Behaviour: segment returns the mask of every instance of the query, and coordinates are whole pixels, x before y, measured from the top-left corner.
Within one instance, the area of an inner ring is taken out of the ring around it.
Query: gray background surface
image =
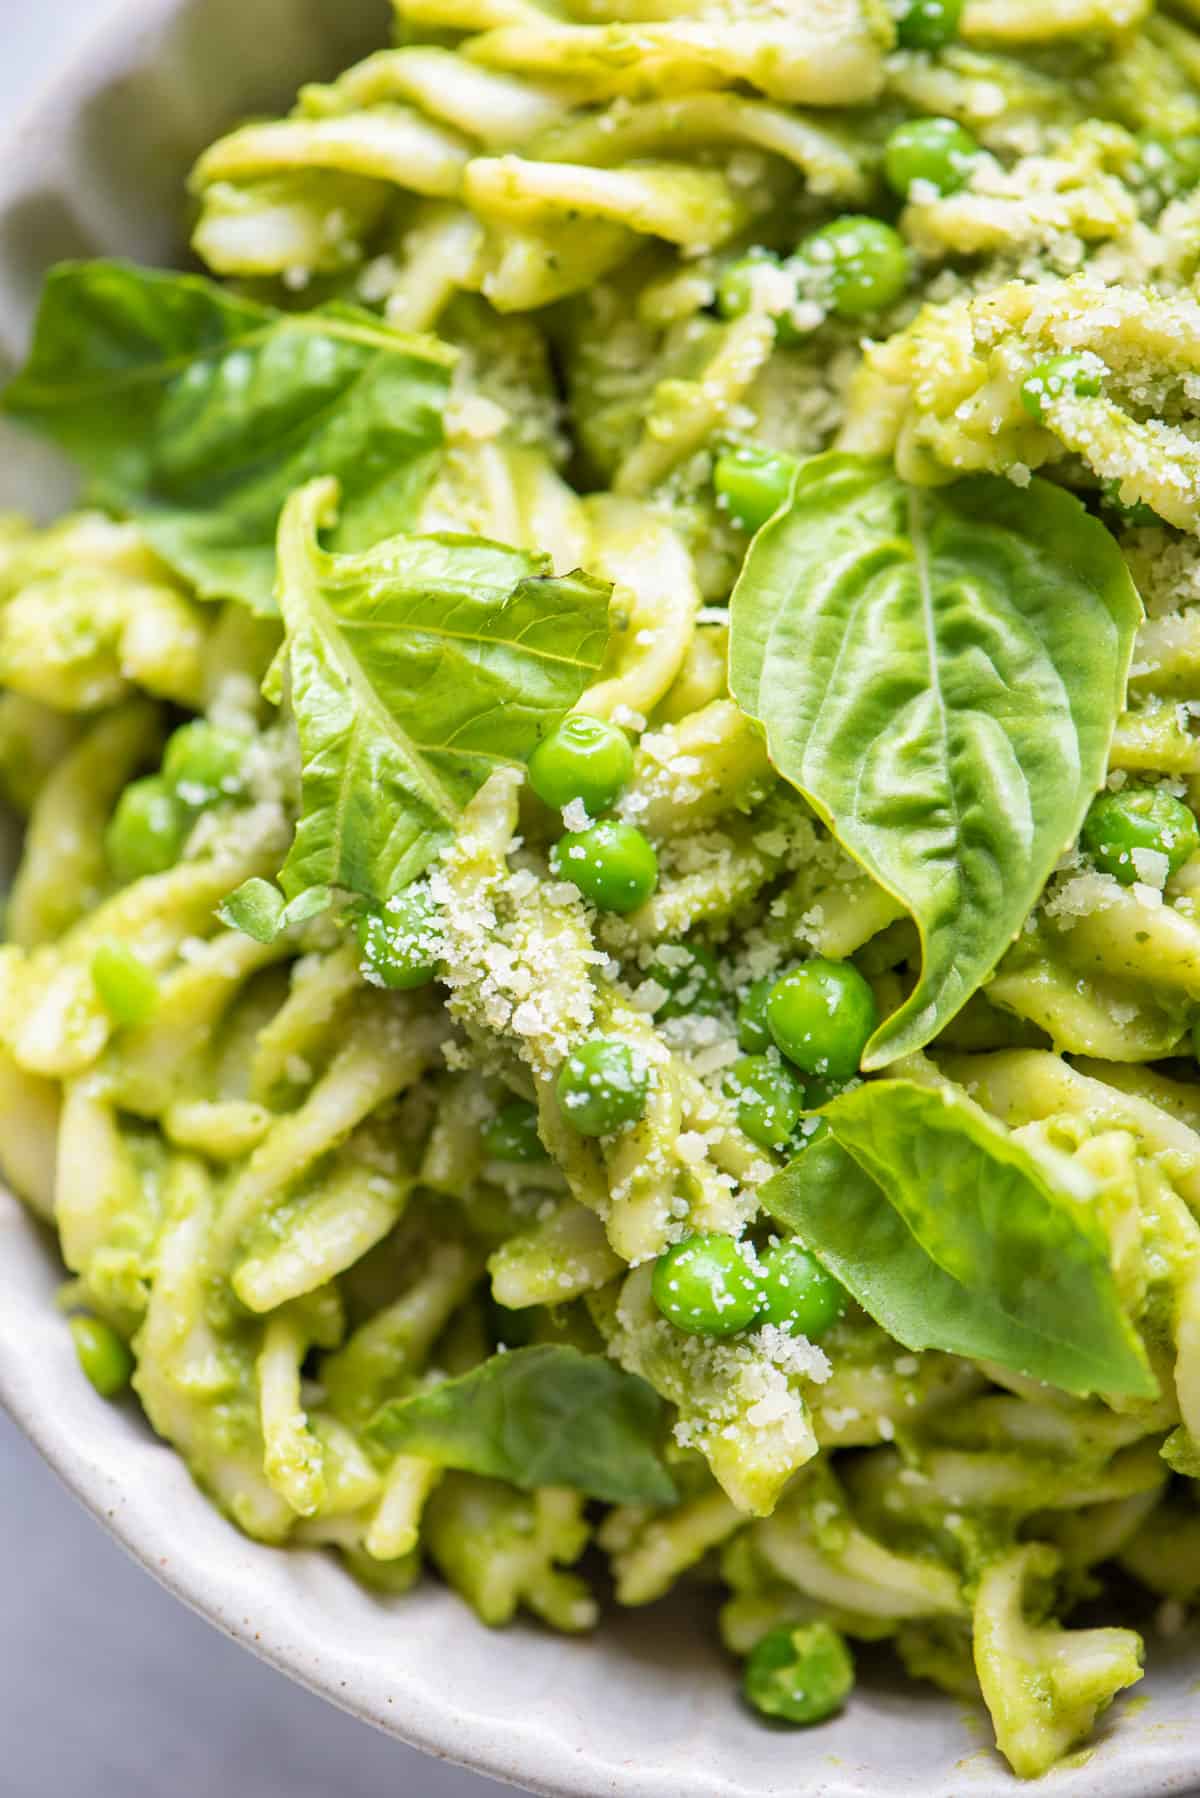
[[[0,1412],[0,1798],[383,1798],[497,1798],[505,1788],[409,1751],[315,1699],[219,1635],[136,1568],[68,1494]],[[0,129],[50,65],[58,48],[109,0],[0,0]]]

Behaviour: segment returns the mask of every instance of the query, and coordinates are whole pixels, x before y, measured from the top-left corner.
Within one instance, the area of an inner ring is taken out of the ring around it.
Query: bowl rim
[[[182,1458],[152,1435],[138,1413],[147,1455],[167,1456],[196,1497],[230,1533],[230,1553],[219,1568],[179,1553],[177,1540],[137,1483],[123,1487],[54,1405],[41,1402],[71,1374],[81,1389],[70,1340],[54,1308],[20,1274],[52,1263],[56,1255],[45,1227],[0,1182],[0,1300],[0,1355],[0,1404],[69,1492],[133,1561],[191,1610],[279,1672],[353,1717],[424,1753],[546,1798],[759,1798],[765,1788],[709,1771],[684,1791],[665,1768],[636,1766],[610,1750],[605,1759],[558,1734],[509,1717],[502,1730],[493,1719],[456,1709],[451,1688],[409,1683],[393,1712],[376,1696],[356,1692],[318,1636],[319,1616],[312,1600],[294,1616],[247,1616],[243,1580],[260,1554],[280,1552],[240,1536],[194,1486]],[[0,123],[0,204],[29,187],[40,136],[77,116],[82,102],[131,66],[135,45],[175,16],[184,0],[106,0]],[[1170,1734],[1150,1743],[1126,1731],[1125,1751],[1111,1765],[1067,1767],[1046,1777],[1065,1798],[1182,1798],[1200,1782],[1200,1727],[1191,1746]],[[788,1787],[791,1798],[885,1798],[881,1788],[861,1781],[868,1770],[815,1757],[798,1765]],[[989,1755],[999,1776],[976,1788],[982,1798],[1020,1787]],[[71,1406],[82,1416],[103,1403],[88,1387]],[[960,1798],[966,1779],[930,1792],[929,1798]],[[320,1550],[289,1550],[293,1554],[324,1559]],[[7,345],[0,334],[0,380]],[[1131,1785],[1130,1752],[1140,1775]]]

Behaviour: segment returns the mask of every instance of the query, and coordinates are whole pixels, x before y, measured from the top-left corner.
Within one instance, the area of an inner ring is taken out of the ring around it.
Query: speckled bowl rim
[[[438,1758],[558,1798],[880,1798],[919,1790],[925,1798],[1003,1798],[1021,1788],[947,1702],[911,1696],[946,1749],[932,1775],[903,1776],[904,1698],[875,1705],[768,1765],[731,1776],[706,1760],[713,1703],[702,1694],[692,1703],[669,1654],[695,1655],[698,1686],[714,1678],[715,1652],[698,1644],[693,1613],[626,1615],[617,1621],[614,1678],[643,1637],[656,1670],[649,1682],[665,1722],[686,1721],[662,1755],[622,1753],[623,1715],[585,1716],[576,1658],[585,1650],[519,1626],[506,1639],[486,1634],[452,1595],[436,1587],[387,1604],[355,1600],[368,1623],[419,1637],[423,1651],[407,1669],[390,1665],[378,1644],[370,1653],[329,1640],[328,1621],[346,1610],[347,1576],[324,1555],[264,1548],[243,1538],[199,1494],[176,1455],[149,1435],[134,1406],[105,1406],[81,1378],[52,1297],[61,1274],[48,1233],[0,1189],[0,1402],[65,1484],[132,1557],[192,1609],[285,1674],[351,1714]],[[0,205],[34,191],[38,140],[57,135],[106,84],[135,66],[137,47],[183,11],[187,0],[109,0],[29,99],[0,126]],[[1200,1705],[1187,1702],[1200,1662],[1193,1643],[1175,1678],[1188,1681],[1181,1704],[1115,1709],[1094,1751],[1027,1790],[1060,1798],[1180,1798],[1200,1780]],[[484,1640],[500,1684],[516,1664],[570,1670],[577,1686],[557,1706],[552,1697],[505,1717],[467,1706],[447,1669]],[[758,1745],[780,1738],[751,1732],[731,1703],[720,1731],[741,1730],[746,1761],[761,1761]],[[0,308],[0,349],[15,350],[17,333]],[[588,1703],[603,1710],[602,1688]]]

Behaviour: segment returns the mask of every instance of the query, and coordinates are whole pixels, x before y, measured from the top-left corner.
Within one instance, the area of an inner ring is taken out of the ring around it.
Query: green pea
[[[760,1256],[761,1268],[759,1321],[774,1324],[788,1332],[817,1340],[837,1322],[845,1310],[847,1295],[844,1289],[807,1250],[794,1240],[785,1240]]]
[[[623,730],[608,721],[576,713],[567,718],[536,747],[527,767],[533,792],[547,804],[559,808],[579,799],[593,816],[608,808],[631,778],[634,764],[633,750]]]
[[[780,269],[779,257],[763,247],[755,247],[728,265],[719,278],[716,293],[717,310],[724,319],[735,319],[743,316],[754,308],[756,299],[756,279],[764,269]]]
[[[784,263],[772,252],[756,247],[728,266],[719,280],[717,291],[717,308],[723,318],[734,319],[755,311],[771,318],[775,325],[777,342],[786,346],[804,341],[820,321],[820,309],[813,309],[812,325],[798,323],[794,309],[800,297],[797,266],[791,261]]]
[[[746,531],[756,532],[786,503],[798,462],[796,458],[754,446],[724,450],[717,458],[713,478],[715,492],[724,502],[731,518]]]
[[[827,1719],[842,1707],[854,1687],[854,1663],[842,1635],[823,1620],[805,1624],[782,1625],[770,1631],[755,1646],[747,1659],[742,1687],[748,1703],[764,1715],[798,1725],[812,1725]]]
[[[77,1315],[67,1320],[81,1368],[98,1393],[105,1398],[114,1397],[127,1387],[133,1371],[134,1361],[128,1346],[112,1327],[101,1319],[84,1315]]]
[[[187,805],[198,807],[211,803],[217,797],[236,793],[241,789],[243,764],[250,740],[245,736],[221,729],[202,719],[195,719],[177,729],[168,741],[163,755],[162,772],[165,781]]]
[[[526,1101],[517,1099],[503,1106],[489,1122],[483,1132],[483,1145],[488,1159],[518,1163],[535,1163],[547,1160],[547,1152],[538,1134],[536,1108]]]
[[[599,1036],[584,1042],[568,1056],[557,1077],[557,1096],[565,1117],[579,1133],[591,1137],[605,1136],[640,1118],[644,1114],[650,1087],[650,1072],[643,1058],[626,1043],[618,1038]]]
[[[739,1047],[751,1054],[761,1054],[773,1045],[767,1021],[767,1000],[774,981],[774,976],[766,976],[752,983],[742,998],[737,1011],[737,1038]]]
[[[647,978],[664,988],[668,996],[654,1011],[659,1021],[695,1013],[711,1013],[721,1005],[722,993],[718,963],[711,950],[700,944],[679,943],[661,946],[658,955],[647,971]]]
[[[778,1048],[790,1061],[807,1073],[847,1079],[858,1071],[863,1050],[879,1019],[874,997],[868,983],[853,965],[815,957],[782,976],[773,986],[767,1000],[768,1027]]]
[[[150,776],[131,783],[123,791],[105,832],[105,850],[111,870],[119,882],[126,883],[167,870],[179,860],[192,824],[187,809],[161,776]]]
[[[723,1083],[726,1094],[737,1101],[737,1122],[744,1133],[759,1146],[777,1151],[785,1149],[805,1109],[805,1090],[789,1067],[763,1054],[742,1057],[729,1071]]]
[[[441,946],[438,912],[426,886],[412,886],[387,902],[385,910],[364,912],[356,923],[357,940],[364,959],[362,972],[369,983],[397,990],[411,990],[433,981]]]
[[[897,40],[901,49],[935,51],[951,42],[957,35],[965,0],[901,0],[896,17]]]
[[[1092,803],[1082,828],[1081,842],[1096,866],[1127,886],[1139,881],[1161,886],[1168,875],[1176,873],[1200,846],[1200,831],[1193,811],[1163,788],[1137,787],[1101,793]],[[1153,864],[1144,872],[1138,867],[1139,851],[1166,857],[1166,875],[1156,880]]]
[[[730,1236],[714,1233],[693,1235],[659,1255],[652,1274],[652,1294],[659,1311],[678,1329],[688,1334],[727,1336],[744,1329],[754,1321],[759,1305],[758,1283],[740,1244]]]
[[[658,876],[657,858],[651,844],[636,827],[615,819],[603,820],[583,831],[565,833],[551,851],[551,865],[558,876],[573,883],[597,909],[624,914],[636,910],[655,892]]]
[[[159,988],[154,975],[127,945],[114,939],[100,944],[93,953],[90,966],[93,983],[103,1004],[118,1025],[131,1026],[142,1022],[156,1007]]]
[[[868,215],[845,215],[811,234],[800,247],[797,258],[810,271],[818,290],[827,293],[830,306],[840,317],[855,318],[884,309],[899,298],[907,286],[910,269],[909,250],[895,228]]]
[[[1096,397],[1102,393],[1104,365],[1090,352],[1052,356],[1036,364],[1022,383],[1020,391],[1022,402],[1030,417],[1040,424],[1046,421],[1046,403],[1060,398],[1069,393],[1079,397]]]
[[[952,118],[930,117],[907,121],[896,128],[887,139],[884,150],[884,170],[889,183],[898,195],[906,199],[916,183],[941,195],[953,193],[964,185],[980,153],[976,140]]]

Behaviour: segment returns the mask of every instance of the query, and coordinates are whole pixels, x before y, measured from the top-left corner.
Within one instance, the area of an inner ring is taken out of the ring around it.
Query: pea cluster
[[[775,980],[757,982],[744,997],[738,1013],[738,1045],[749,1051],[726,1076],[726,1093],[736,1101],[739,1126],[759,1146],[783,1152],[790,1144],[805,1110],[824,1103],[838,1085],[857,1072],[863,1049],[875,1026],[878,1016],[870,986],[854,966],[814,957]],[[650,1086],[649,1070],[633,1049],[617,1038],[595,1037],[575,1050],[559,1072],[558,1095],[565,1115],[581,1133],[600,1137],[642,1116]],[[676,945],[670,960],[652,965],[648,977],[660,983],[667,995],[656,1010],[660,1018],[713,1009],[720,1001],[719,974],[712,952],[698,945]],[[811,1077],[807,1092],[795,1069]]]
[[[755,308],[773,318],[777,342],[784,346],[798,344],[828,313],[855,320],[893,304],[906,289],[910,268],[909,253],[900,234],[889,224],[866,215],[846,215],[810,234],[791,257],[782,259],[763,247],[753,248],[725,269],[717,288],[717,309],[725,318],[738,318]],[[972,136],[953,119],[934,117],[906,121],[893,130],[884,147],[884,169],[889,185],[905,199],[924,188],[943,196],[964,185],[982,152]],[[786,502],[797,459],[754,444],[725,449],[715,460],[714,489],[736,524],[753,534]],[[920,0],[904,17],[915,32],[934,31],[934,17],[953,34],[952,8],[939,0]],[[800,310],[802,301],[816,302]]]
[[[243,790],[243,765],[250,739],[197,718],[176,730],[167,742],[160,773],[130,783],[124,790],[106,830],[105,851],[114,877],[121,885],[168,869],[177,862],[197,814],[220,798],[237,797]]]
[[[724,1085],[728,1096],[736,1100],[739,1126],[759,1146],[781,1152],[789,1148],[804,1112],[823,1104],[839,1084],[856,1074],[864,1048],[878,1020],[871,987],[853,965],[816,957],[775,978],[760,979],[749,988],[738,1009],[738,1044],[746,1053],[730,1070]],[[802,1084],[795,1069],[811,1078]]]
[[[739,1127],[763,1148],[786,1151],[809,1104],[822,1104],[834,1086],[857,1072],[863,1049],[877,1021],[875,1002],[867,982],[853,965],[815,958],[774,979],[757,981],[744,996],[738,1012],[738,1043],[747,1052],[726,1077],[726,1092],[736,1100]],[[723,1336],[766,1322],[816,1339],[840,1316],[846,1297],[840,1286],[802,1246],[790,1240],[776,1245],[752,1266],[740,1244],[728,1235],[695,1234],[665,1252],[655,1265],[652,1290],[658,1309],[684,1333]],[[808,1093],[796,1070],[814,1077]]]
[[[652,1294],[660,1313],[685,1334],[720,1337],[768,1324],[815,1340],[828,1331],[842,1314],[846,1303],[845,1290],[804,1247],[790,1239],[778,1242],[752,1262],[743,1244],[728,1235],[698,1232],[670,1248],[657,1259],[652,1276]]]
[[[823,1104],[829,1084],[856,1073],[863,1048],[877,1020],[873,996],[863,977],[851,965],[815,959],[750,989],[738,1012],[739,1043],[748,1052],[732,1071],[727,1082],[742,1128],[758,1145],[782,1151],[792,1138],[806,1108],[806,1091],[795,1069],[815,1078],[812,1101]],[[625,733],[608,721],[573,714],[541,743],[528,764],[530,784],[543,803],[559,808],[580,802],[589,813],[603,812],[616,798],[633,772],[633,753]],[[581,1136],[605,1137],[643,1117],[651,1089],[651,1071],[643,1055],[617,1036],[597,1035],[577,1045],[560,1068],[555,1091],[564,1117]],[[618,819],[601,817],[585,830],[565,832],[552,851],[552,866],[598,907],[623,913],[646,901],[658,881],[655,851],[640,831]],[[405,991],[435,977],[436,908],[426,887],[418,882],[385,909],[361,914],[356,930],[368,975],[384,986]],[[664,946],[646,974],[662,991],[656,1014],[665,1019],[716,1009],[723,998],[718,965],[710,949],[687,943]],[[518,1099],[501,1108],[484,1131],[484,1150],[491,1160],[523,1163],[544,1158],[534,1106]],[[718,1308],[744,1328],[744,1307],[725,1296]],[[754,1286],[752,1314],[768,1303],[769,1283]],[[718,1258],[734,1247],[726,1238],[714,1238]]]
[[[715,294],[718,313],[730,320],[757,309],[774,320],[777,341],[785,347],[803,341],[828,315],[855,321],[892,306],[905,292],[911,272],[911,257],[902,235],[889,223],[866,214],[844,214],[807,235],[790,256],[782,258],[758,245],[725,268]],[[924,188],[939,196],[952,193],[965,183],[982,153],[973,136],[952,118],[934,117],[909,120],[894,128],[884,147],[884,172],[891,188],[905,200]],[[944,21],[951,9],[938,0],[930,0],[926,7],[914,6],[907,16],[914,30],[926,11],[938,10]]]
[[[600,816],[611,806],[633,773],[633,752],[626,734],[611,722],[574,713],[541,742],[529,761],[528,774],[533,791],[548,805],[558,809],[579,801],[594,822],[585,828],[564,833],[551,852],[551,867],[558,876],[573,883],[596,908],[623,914],[636,910],[653,894],[659,880],[655,850],[641,831],[619,819]]]

